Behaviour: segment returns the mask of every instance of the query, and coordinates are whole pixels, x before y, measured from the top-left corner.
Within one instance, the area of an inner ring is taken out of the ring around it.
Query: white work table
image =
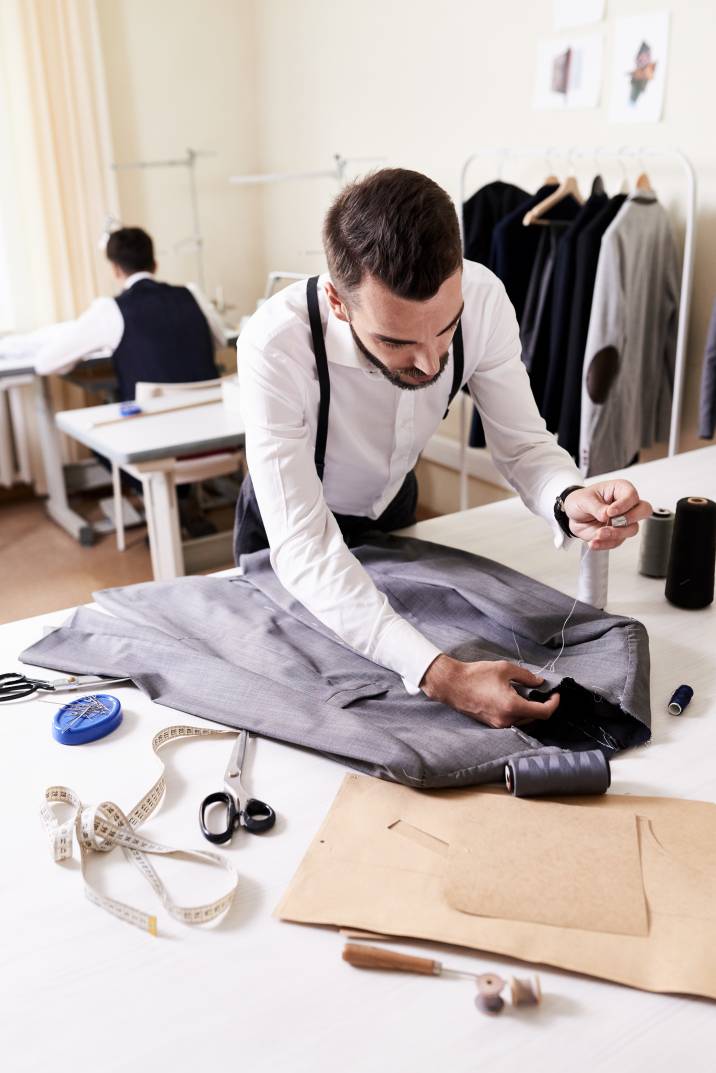
[[[35,375],[33,352],[27,351],[20,353],[0,353],[0,379],[23,376],[32,379]],[[0,337],[0,347],[3,341]]]
[[[215,452],[242,447],[244,442],[244,424],[239,414],[223,405],[220,388],[199,391],[184,390],[180,397],[170,395],[147,404],[140,415],[121,417],[119,403],[59,412],[56,416],[56,426],[68,435],[107,458],[112,464],[116,497],[119,493],[119,468],[128,470],[142,479],[154,580],[166,580],[183,575],[184,567],[175,485],[176,460],[205,452]]]
[[[266,740],[251,741],[245,770],[249,791],[272,804],[280,816],[274,831],[260,837],[238,832],[226,853],[241,877],[235,903],[219,925],[193,929],[174,924],[146,885],[118,851],[92,860],[91,873],[105,892],[158,915],[160,933],[155,939],[84,900],[78,863],[53,864],[38,812],[45,787],[59,783],[73,788],[87,804],[112,799],[128,811],[159,773],[149,740],[160,727],[178,723],[211,725],[151,703],[134,687],[109,687],[122,701],[126,718],[117,732],[100,742],[74,749],[53,742],[50,732],[53,705],[35,700],[3,706],[5,847],[3,865],[3,1065],[14,1073],[139,1073],[159,1067],[176,1073],[236,1069],[259,1073],[437,1073],[608,1073],[712,1073],[716,1038],[716,1006],[706,1000],[648,993],[540,967],[546,999],[539,1010],[506,1011],[493,1020],[475,1011],[471,981],[360,971],[341,962],[343,939],[334,930],[281,923],[271,915],[348,770],[321,756]],[[716,802],[716,610],[680,611],[664,601],[664,582],[637,575],[637,539],[612,555],[609,610],[641,618],[649,630],[652,662],[653,742],[614,760],[611,793],[679,796]],[[574,593],[578,556],[554,550],[548,528],[514,499],[420,524],[409,532],[495,558]],[[168,783],[167,799],[141,832],[171,846],[206,848],[197,826],[200,799],[220,785],[231,744],[208,741],[174,744],[163,751]],[[644,497],[671,509],[682,495],[716,496],[716,447],[628,470]],[[213,899],[223,887],[223,875],[192,865],[160,862],[158,867],[178,902]],[[432,955],[457,968],[528,975],[528,965],[478,953],[407,942],[402,950]],[[2,671],[18,668],[17,653],[40,636],[43,624],[60,622],[62,612],[1,627]],[[667,715],[666,700],[681,681],[694,686],[695,698],[680,719]]]
[[[243,443],[244,427],[241,416],[222,405],[220,388],[202,392],[184,391],[178,401],[175,395],[157,400],[145,408],[145,414],[121,418],[119,403],[58,412],[55,418],[58,429],[121,466],[162,460],[235,446]],[[203,398],[208,399],[204,405],[194,405]]]

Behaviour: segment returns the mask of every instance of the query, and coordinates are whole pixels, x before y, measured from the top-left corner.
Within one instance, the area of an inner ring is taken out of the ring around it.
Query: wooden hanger
[[[575,175],[570,173],[563,181],[558,188],[525,214],[522,222],[524,226],[529,226],[539,221],[551,209],[570,195],[581,204],[584,200],[579,189]]]
[[[636,180],[635,189],[638,191],[649,193],[653,193],[653,188],[647,173],[645,172],[641,172]]]
[[[642,192],[652,194],[654,193],[649,176],[646,171],[644,163],[644,155],[643,151],[639,151],[637,157],[642,169],[635,182],[635,192]]]

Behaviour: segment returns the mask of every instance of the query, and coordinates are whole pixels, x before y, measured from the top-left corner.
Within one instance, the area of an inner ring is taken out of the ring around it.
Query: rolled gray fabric
[[[611,783],[611,774],[608,760],[600,750],[586,750],[579,752],[554,753],[542,756],[520,757],[508,761],[505,770],[505,780],[508,791],[517,797],[525,797],[543,795],[564,796],[574,794],[604,794]]]

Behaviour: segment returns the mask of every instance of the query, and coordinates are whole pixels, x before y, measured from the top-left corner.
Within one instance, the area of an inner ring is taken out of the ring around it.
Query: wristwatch
[[[555,501],[554,508],[554,517],[565,535],[571,538],[575,535],[571,530],[569,524],[569,517],[566,512],[564,506],[564,502],[569,495],[574,491],[582,488],[585,486],[570,486],[559,495]]]

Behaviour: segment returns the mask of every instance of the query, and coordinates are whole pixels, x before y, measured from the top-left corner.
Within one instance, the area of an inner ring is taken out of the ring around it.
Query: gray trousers
[[[458,787],[501,779],[506,759],[564,748],[602,748],[607,754],[644,742],[650,737],[648,637],[639,622],[578,603],[566,631],[566,648],[553,673],[545,670],[546,683],[534,699],[560,689],[561,703],[552,719],[518,728],[494,730],[421,695],[407,695],[399,676],[347,648],[279,584],[265,551],[242,558],[245,575],[237,578],[192,577],[102,591],[94,597],[109,615],[80,608],[67,623],[25,651],[20,659],[37,666],[66,672],[128,675],[151,699],[178,710],[319,751],[364,772],[418,787]],[[394,608],[442,649],[463,660],[507,658],[518,663],[517,645],[526,666],[535,671],[557,655],[562,625],[573,603],[570,597],[495,562],[428,542],[387,537],[380,545],[365,546],[354,551]]]

